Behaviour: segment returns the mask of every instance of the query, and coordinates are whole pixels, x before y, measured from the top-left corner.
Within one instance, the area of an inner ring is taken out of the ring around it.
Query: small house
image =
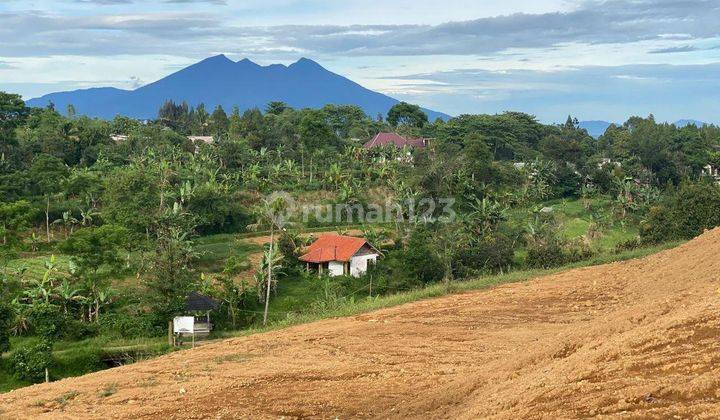
[[[326,273],[331,276],[348,275],[358,277],[366,273],[370,264],[374,264],[382,253],[363,238],[332,234],[320,236],[317,240],[310,245],[305,254],[298,258],[305,263],[308,271],[315,270],[320,275]]]
[[[407,138],[395,133],[381,132],[363,145],[363,148],[370,149],[377,147],[385,147],[391,145],[399,149],[407,148],[425,148],[428,144],[428,139],[424,138]]]
[[[202,143],[209,144],[213,144],[214,142],[214,137],[212,136],[188,136],[187,138],[192,142],[195,144]]]
[[[195,147],[194,153],[196,154],[199,152],[201,145],[205,144],[208,145],[213,145],[214,143],[214,137],[210,136],[189,136],[187,137]]]
[[[720,183],[720,168],[712,165],[708,164],[703,167],[702,171],[702,175],[706,177],[709,177],[716,181]]]
[[[127,135],[117,134],[111,134],[111,140],[117,144],[122,143],[128,140],[128,136]]]

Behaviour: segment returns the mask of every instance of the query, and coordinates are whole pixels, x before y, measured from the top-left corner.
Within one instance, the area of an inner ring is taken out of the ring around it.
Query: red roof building
[[[395,133],[390,133],[382,132],[377,134],[374,138],[370,140],[363,145],[364,148],[368,149],[376,147],[382,147],[392,145],[400,149],[405,147],[422,148],[427,147],[427,139],[423,138],[406,138]]]
[[[367,271],[368,261],[375,262],[380,253],[377,249],[363,238],[332,234],[327,234],[320,237],[310,245],[306,253],[298,259],[307,263],[307,269],[316,268],[321,275],[325,268],[331,276],[347,274],[358,276]]]

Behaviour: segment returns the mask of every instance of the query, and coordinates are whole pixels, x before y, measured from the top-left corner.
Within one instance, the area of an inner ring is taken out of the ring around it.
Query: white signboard
[[[174,318],[173,325],[174,333],[194,333],[194,316],[179,316]]]

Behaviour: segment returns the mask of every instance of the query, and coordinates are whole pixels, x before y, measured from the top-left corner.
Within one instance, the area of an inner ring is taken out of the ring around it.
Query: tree
[[[0,203],[0,236],[2,236],[2,245],[7,245],[19,241],[21,232],[27,228],[34,215],[34,210],[28,201],[23,200],[12,203]]]
[[[49,382],[49,369],[52,364],[52,345],[44,341],[35,345],[19,348],[13,352],[10,359],[10,363],[15,376],[19,379],[37,383],[44,380]]]
[[[362,109],[355,105],[334,105],[330,104],[323,106],[322,111],[326,117],[326,121],[330,126],[338,137],[343,138],[347,138],[351,136],[351,132],[356,129],[362,133],[362,138],[371,134],[367,130],[363,130],[363,126],[367,124],[368,118]]]
[[[471,173],[471,179],[474,181],[489,181],[489,177],[492,163],[492,152],[485,139],[480,135],[476,133],[472,133],[467,135],[464,141],[465,146],[463,150],[467,161],[467,165]]]
[[[156,178],[157,174],[140,166],[131,165],[117,169],[105,179],[105,190],[102,196],[103,207],[102,214],[105,221],[131,229],[137,232],[148,233],[155,217],[156,212],[160,204],[160,194]]]
[[[265,111],[268,114],[276,115],[280,115],[287,109],[291,109],[285,102],[279,101],[272,101],[267,104]]]
[[[28,314],[29,321],[36,335],[41,338],[41,342],[34,346],[22,348],[15,351],[11,359],[15,374],[22,379],[34,382],[41,382],[43,375],[45,382],[49,382],[50,377],[49,370],[52,364],[52,350],[54,343],[63,331],[66,319],[56,306],[48,302],[34,303],[30,308]]]
[[[325,119],[322,111],[312,110],[308,110],[301,120],[298,128],[301,141],[306,150],[316,150],[326,148],[335,148],[339,146],[339,142],[334,132]]]
[[[277,279],[280,274],[284,274],[282,264],[284,257],[277,244],[268,244],[257,267],[255,275],[255,280],[257,285],[258,300],[267,307],[269,304],[269,299],[270,291],[277,291]],[[267,315],[265,315],[263,323],[266,323]],[[272,281],[266,282],[267,277]],[[269,272],[272,276],[268,277]]]
[[[437,221],[438,224],[432,237],[432,248],[434,253],[442,264],[443,269],[443,282],[448,289],[454,277],[454,263],[457,256],[458,252],[468,246],[470,237],[466,233],[461,224],[447,218],[443,218]]]
[[[53,156],[42,154],[35,158],[29,171],[30,176],[37,192],[45,197],[46,204],[45,208],[46,228],[46,235],[48,244],[51,240],[50,223],[50,203],[51,197],[59,192],[63,181],[69,174],[69,170],[61,160]]]
[[[24,123],[29,110],[26,108],[21,96],[16,94],[10,94],[0,91],[0,156],[7,158],[12,150],[12,146],[16,145],[15,129]]]
[[[5,302],[0,302],[0,353],[10,351],[10,342],[9,338],[10,334],[10,326],[15,315],[15,312],[9,304]]]
[[[481,239],[492,234],[496,230],[498,225],[503,221],[507,220],[507,208],[496,201],[487,198],[479,199],[475,198],[470,204],[470,210],[464,221],[468,229],[476,238]]]
[[[238,327],[238,323],[239,313],[247,306],[248,297],[255,291],[243,281],[241,284],[237,284],[232,278],[226,275],[221,275],[216,278],[217,284],[216,295],[227,307],[228,313],[231,319],[231,324],[234,330]]]
[[[66,211],[62,213],[62,218],[54,220],[52,223],[55,224],[62,224],[65,231],[65,239],[67,239],[69,235],[73,233],[75,226],[81,222],[74,217],[70,211]]]
[[[700,234],[706,229],[710,229],[720,225],[720,186],[710,180],[697,183],[683,182],[677,191],[668,193],[664,201],[650,208],[646,218],[641,225],[641,236],[644,241],[654,243],[670,240],[683,239],[688,239]]]
[[[158,120],[165,126],[184,134],[190,134],[190,111],[187,103],[178,104],[168,99],[161,107],[158,112]]]
[[[67,279],[63,279],[63,280],[59,285],[55,287],[54,292],[57,297],[60,301],[61,306],[63,310],[63,313],[67,315],[69,312],[70,304],[74,302],[79,302],[85,300],[86,298],[80,294],[81,290],[73,287],[68,281]]]
[[[400,103],[393,105],[388,112],[387,120],[390,125],[394,127],[401,125],[412,127],[421,128],[428,122],[428,117],[419,106],[409,104],[405,102],[400,102]]]
[[[211,122],[211,133],[218,139],[222,138],[228,133],[229,127],[229,120],[227,115],[223,109],[221,105],[218,105],[213,112],[210,118]]]
[[[158,318],[158,323],[162,324],[183,309],[185,299],[192,290],[196,279],[193,266],[198,256],[190,239],[192,229],[188,225],[183,214],[172,212],[160,219],[156,234],[154,255],[151,264],[150,276],[145,279],[144,283],[149,292],[147,296],[149,304]]]
[[[88,309],[88,319],[99,322],[101,307],[107,302],[108,290],[106,283],[107,277],[119,270],[122,265],[120,255],[122,250],[127,248],[130,240],[130,232],[125,227],[107,224],[96,228],[85,228],[76,232],[60,245],[60,250],[72,256],[72,261],[76,269],[74,273],[85,282],[92,304]],[[101,267],[106,271],[100,272]]]
[[[191,130],[192,134],[199,135],[207,135],[208,132],[210,116],[206,110],[204,103],[200,103],[194,111],[190,114],[191,122]]]
[[[274,253],[276,247],[274,243],[275,239],[274,235],[276,229],[282,229],[288,222],[286,219],[286,212],[289,208],[289,203],[286,197],[279,195],[266,198],[256,212],[257,222],[247,227],[252,230],[257,230],[266,226],[270,229],[269,246],[267,256],[263,259],[266,260],[267,280],[264,301],[265,305],[263,319],[263,325],[267,324],[271,286],[272,282],[273,270],[278,254]]]

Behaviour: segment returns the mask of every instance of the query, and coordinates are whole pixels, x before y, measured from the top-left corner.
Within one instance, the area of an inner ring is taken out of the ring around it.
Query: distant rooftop
[[[377,134],[374,138],[370,140],[363,145],[364,148],[368,149],[376,147],[382,147],[390,145],[393,145],[398,148],[410,147],[423,148],[427,146],[427,139],[423,138],[407,138],[395,133],[382,132]]]

